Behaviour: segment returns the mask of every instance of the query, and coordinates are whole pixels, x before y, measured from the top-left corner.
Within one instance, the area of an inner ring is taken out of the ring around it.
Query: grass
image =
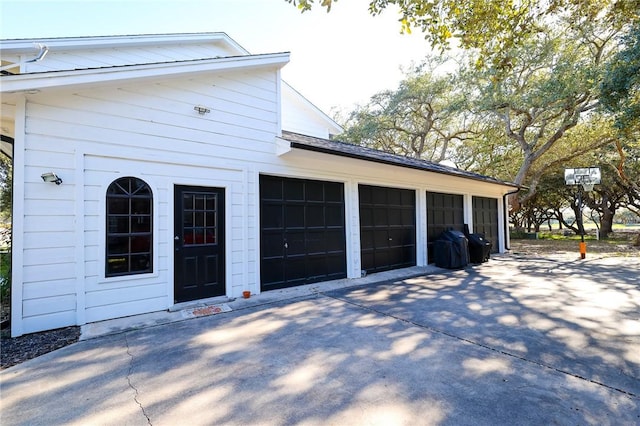
[[[564,236],[561,232],[540,232],[537,239],[511,239],[511,252],[528,254],[547,255],[563,254],[568,255],[579,255],[579,249],[578,245],[581,240],[579,235]],[[585,235],[585,241],[587,244],[587,257],[590,253],[604,256],[616,256],[633,257],[640,256],[640,247],[634,245],[639,234],[638,231],[621,230],[613,233],[607,239],[597,240],[594,234]]]

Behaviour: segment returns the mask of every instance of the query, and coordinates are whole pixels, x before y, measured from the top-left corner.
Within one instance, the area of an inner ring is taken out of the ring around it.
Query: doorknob
[[[174,241],[179,241],[180,239],[180,237],[179,236],[175,236],[174,239]]]
[[[288,244],[286,241],[284,244],[284,248],[287,249],[288,249]]]

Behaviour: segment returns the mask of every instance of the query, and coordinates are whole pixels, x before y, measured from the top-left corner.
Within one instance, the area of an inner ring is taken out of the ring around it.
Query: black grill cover
[[[490,241],[486,240],[485,235],[480,233],[475,233],[473,234],[469,233],[469,228],[467,224],[464,224],[464,235],[468,238],[469,254],[469,258],[470,262],[476,264],[485,262],[489,260],[492,244]]]
[[[465,267],[469,262],[469,255],[468,240],[462,232],[454,230],[447,230],[441,234],[440,238],[434,242],[435,262],[436,266],[449,269],[457,269]]]

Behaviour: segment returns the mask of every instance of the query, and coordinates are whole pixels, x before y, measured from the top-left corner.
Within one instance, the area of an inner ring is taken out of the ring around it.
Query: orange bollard
[[[580,242],[579,245],[579,250],[581,258],[581,259],[585,259],[586,255],[586,243],[584,242]]]

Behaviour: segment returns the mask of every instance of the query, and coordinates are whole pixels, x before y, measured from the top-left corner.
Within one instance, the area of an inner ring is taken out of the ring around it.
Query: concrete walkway
[[[430,425],[562,424],[640,425],[640,258],[537,259],[498,255],[486,263],[455,272],[433,269],[400,271],[410,277],[371,276],[361,281],[327,283],[223,303],[229,312],[186,319],[183,313],[165,313],[151,319],[134,318],[123,324],[102,324],[102,330],[92,330],[97,336],[0,372],[1,425],[111,424],[116,425],[236,424],[240,425],[329,424]]]

